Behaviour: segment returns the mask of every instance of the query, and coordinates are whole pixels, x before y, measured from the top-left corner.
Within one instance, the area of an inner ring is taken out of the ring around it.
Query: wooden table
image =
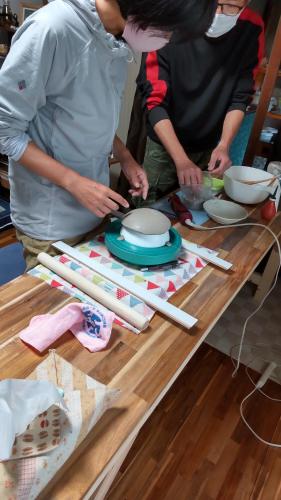
[[[259,263],[272,247],[274,241],[267,231],[256,227],[234,228],[208,232],[189,230],[181,226],[180,231],[184,237],[213,249],[220,249],[220,255],[234,263],[234,271],[224,272],[209,265],[173,297],[172,302],[198,318],[198,325],[190,331],[183,330],[157,313],[147,331],[138,336],[122,328],[114,327],[110,346],[103,352],[91,354],[85,349],[68,332],[54,346],[59,354],[79,368],[98,380],[122,390],[122,397],[114,409],[107,412],[88,437],[40,497],[64,500],[74,500],[82,498],[104,498],[123,461],[141,428],[225,310],[251,275]],[[17,338],[18,332],[25,327],[34,315],[55,311],[72,300],[61,292],[30,276],[23,276],[0,289],[0,313],[1,317],[0,354],[1,378],[12,377],[25,378],[44,357],[37,355]],[[279,213],[269,226],[280,236],[281,232],[281,216]],[[251,220],[259,221],[260,208],[251,210]]]

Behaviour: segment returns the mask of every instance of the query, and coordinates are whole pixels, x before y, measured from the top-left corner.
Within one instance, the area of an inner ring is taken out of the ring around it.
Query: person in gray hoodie
[[[103,217],[119,207],[128,207],[127,201],[120,195],[109,188],[109,156],[113,152],[130,184],[132,195],[146,197],[148,189],[147,177],[143,169],[133,158],[116,134],[123,91],[126,79],[127,63],[133,60],[133,52],[156,50],[164,46],[171,39],[175,41],[202,34],[211,24],[216,5],[214,0],[54,0],[27,18],[14,36],[11,49],[0,72],[0,151],[9,157],[9,175],[11,191],[11,219],[17,231],[17,236],[24,246],[27,269],[36,265],[36,256],[41,251],[52,252],[51,242],[62,239],[76,245],[87,233],[99,225]]]

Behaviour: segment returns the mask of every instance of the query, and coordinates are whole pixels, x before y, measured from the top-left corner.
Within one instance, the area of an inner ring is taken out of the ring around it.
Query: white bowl
[[[120,234],[124,239],[126,241],[131,244],[144,248],[157,248],[165,246],[170,240],[170,235],[169,231],[159,235],[148,235],[144,234],[122,227]]]
[[[216,199],[206,201],[203,205],[203,208],[212,219],[217,222],[225,225],[237,223],[247,218],[248,214],[247,210],[243,207],[235,203],[229,201]]]
[[[265,186],[268,186],[270,181],[274,176],[268,172],[253,167],[239,166],[233,166],[224,172],[224,188],[227,195],[235,201],[245,204],[255,204],[263,202],[268,196],[268,191],[261,189]],[[268,182],[256,185],[248,185],[240,181],[257,181],[260,180],[268,180]]]

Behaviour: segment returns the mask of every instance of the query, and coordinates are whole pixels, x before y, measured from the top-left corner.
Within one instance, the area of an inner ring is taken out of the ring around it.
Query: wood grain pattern
[[[228,240],[227,248],[220,252],[221,256],[234,263],[233,270],[227,272],[208,266],[174,296],[171,302],[199,318],[198,324],[190,332],[166,320],[161,314],[156,314],[146,332],[138,336],[118,327],[114,326],[110,344],[104,352],[92,354],[85,349],[67,332],[54,346],[59,354],[79,368],[101,381],[122,390],[122,397],[115,408],[105,415],[91,434],[49,485],[41,498],[79,499],[91,489],[93,483],[98,486],[112,466],[118,453],[124,453],[123,446],[130,442],[187,364],[228,305],[233,299],[272,245],[272,239],[264,230],[257,228],[242,230],[233,228],[214,232],[200,232],[180,227],[183,237],[211,248],[220,250]],[[32,277],[24,276],[0,289],[0,312],[1,316],[0,349],[1,378],[12,377],[26,377],[44,357],[39,355],[23,344],[17,337],[20,330],[26,326],[32,316],[57,309],[72,299]],[[214,454],[220,455],[219,447],[201,465],[198,471],[198,484],[213,467]],[[185,455],[186,445],[186,429],[177,443],[187,465],[191,460]],[[206,395],[206,380],[198,369],[196,383],[200,386],[203,402]],[[206,416],[197,414],[195,421],[207,439]],[[280,235],[281,231],[281,214],[270,223],[273,230]],[[231,447],[224,451],[225,455],[221,468],[225,468],[225,462],[231,463],[233,452]],[[156,458],[142,464],[148,475],[152,472]],[[173,486],[173,495],[182,494],[178,478]],[[259,221],[260,210],[252,207],[251,219]],[[164,459],[167,470],[173,462],[173,451]],[[221,393],[230,381],[224,379],[214,393]],[[227,427],[219,416],[216,424],[222,424],[220,432],[227,435]],[[247,440],[247,435],[242,431],[236,436],[233,448],[242,438]],[[187,395],[187,403],[192,406],[197,400],[193,393]],[[154,441],[156,455],[159,443],[160,434],[156,431]],[[236,419],[224,409],[232,427]],[[211,373],[212,361],[209,357],[207,373]],[[176,427],[181,423],[171,421],[168,425]],[[203,437],[199,444],[205,454]],[[217,368],[216,377],[223,368]],[[142,469],[140,475],[146,476]],[[213,429],[207,426],[209,432]],[[192,461],[194,456],[190,451]]]
[[[271,449],[258,442],[248,431],[239,418],[239,403],[252,387],[242,367],[236,379],[232,379],[233,366],[229,358],[205,344],[199,350],[140,432],[109,493],[105,500],[179,500],[247,500],[256,499],[269,500],[281,498],[281,450]],[[248,405],[247,416],[255,428],[268,439],[281,443],[280,405],[266,400],[257,394]],[[265,389],[272,396],[281,398],[281,387],[270,381]],[[252,372],[252,375],[256,381],[259,375]]]
[[[16,242],[17,242],[16,234],[14,229],[7,229],[9,230],[5,230],[0,233],[0,248]]]

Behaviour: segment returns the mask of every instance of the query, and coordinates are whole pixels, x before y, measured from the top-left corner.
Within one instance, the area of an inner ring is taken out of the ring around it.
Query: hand
[[[120,205],[128,209],[129,206],[128,202],[123,197],[106,186],[90,179],[76,174],[69,180],[65,187],[82,205],[99,217],[102,218],[109,214],[113,210],[118,210]]]
[[[213,175],[215,175],[222,176],[225,171],[226,170],[230,167],[232,162],[231,161],[229,155],[228,149],[222,145],[218,145],[213,151],[211,157],[208,167],[208,171]]]
[[[133,197],[140,196],[145,200],[146,200],[148,192],[149,186],[148,182],[147,175],[144,169],[131,157],[128,161],[122,163],[121,167],[123,172],[130,184],[131,188],[129,192]]]
[[[180,163],[176,164],[176,167],[179,183],[181,185],[202,184],[202,172],[200,168],[194,164],[191,160],[187,159],[182,163]]]

